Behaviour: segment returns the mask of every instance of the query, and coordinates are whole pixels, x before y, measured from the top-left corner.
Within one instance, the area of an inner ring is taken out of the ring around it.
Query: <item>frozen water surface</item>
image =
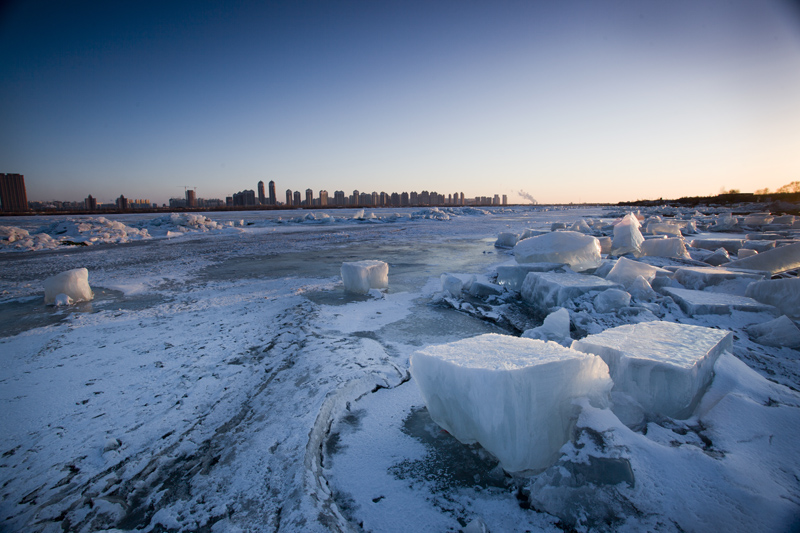
[[[792,329],[784,319],[780,329],[751,327],[775,319],[770,313],[731,311],[729,315],[688,315],[664,295],[650,295],[647,310],[630,308],[630,314],[593,314],[590,294],[563,303],[575,339],[639,318],[700,325],[734,333],[733,356],[717,360],[715,376],[694,418],[648,422],[646,430],[630,431],[610,410],[583,403],[574,433],[554,467],[537,476],[508,476],[484,448],[463,445],[433,424],[409,372],[409,356],[417,350],[489,333],[515,334],[542,325],[543,314],[531,313],[512,282],[500,294],[441,296],[443,273],[491,286],[497,266],[516,263],[511,252],[493,247],[499,233],[546,234],[552,226],[588,228],[606,243],[624,210],[527,208],[354,211],[205,213],[200,220],[138,214],[68,221],[62,217],[8,217],[4,223],[41,236],[57,248],[28,252],[0,245],[0,524],[7,531],[105,530],[180,531],[457,531],[480,521],[491,531],[635,530],[696,531],[713,529],[721,519],[728,531],[778,531],[797,527],[800,460],[794,450],[800,436],[798,351],[763,340]],[[95,300],[58,308],[44,305],[43,280],[57,273],[86,267]],[[380,294],[346,294],[339,275],[342,262],[384,260],[389,266],[389,287]],[[655,209],[653,213],[710,227],[716,213]],[[653,266],[698,265],[696,261],[644,257]],[[744,234],[700,234],[698,238],[744,239]],[[59,244],[83,238],[88,245]]]

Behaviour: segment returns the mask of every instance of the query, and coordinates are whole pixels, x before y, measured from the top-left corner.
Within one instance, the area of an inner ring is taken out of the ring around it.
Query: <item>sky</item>
[[[274,179],[280,201],[286,189],[327,191],[464,193],[468,197],[507,194],[511,203],[529,195],[540,203],[607,202],[713,195],[732,188],[747,192],[800,180],[800,8],[797,3],[768,0],[650,1],[378,1],[274,2],[138,1],[68,2],[13,0],[0,3],[0,172],[24,174],[29,200],[81,200],[90,194],[106,203],[121,195],[163,203],[192,187],[200,198],[222,198]]]

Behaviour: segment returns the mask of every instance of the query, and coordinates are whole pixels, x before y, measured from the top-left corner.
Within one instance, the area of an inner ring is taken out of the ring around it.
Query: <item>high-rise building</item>
[[[266,201],[265,190],[263,181],[259,181],[257,185],[258,197],[258,203],[261,205],[265,205]]]
[[[502,205],[508,205],[507,202],[507,195],[503,194],[505,195],[502,195]]]
[[[192,189],[188,189],[185,191],[186,199],[186,206],[189,207],[197,207],[196,191]]]
[[[128,201],[126,197],[123,196],[125,195],[120,195],[120,196],[116,201],[117,208],[120,210],[127,210],[128,208]]]
[[[302,204],[301,195],[300,191],[294,191],[293,196],[293,205],[296,206],[301,206]]]
[[[24,176],[20,174],[6,174],[0,173],[0,204],[2,204],[2,210],[7,212],[24,211],[28,211],[28,204],[24,180]]]
[[[275,182],[271,180],[269,183],[269,197],[268,199],[269,205],[276,205],[277,203],[276,190]]]
[[[322,206],[327,206],[328,204],[328,194],[326,190],[321,190],[319,194],[319,204],[322,208]]]
[[[92,195],[88,195],[88,196],[85,201],[84,205],[85,209],[93,211],[97,209],[97,201]]]
[[[293,204],[293,197],[292,190],[287,188],[286,193],[286,206],[292,206]]]
[[[334,192],[334,205],[342,206],[346,205],[345,198],[345,194],[343,191],[339,190]]]
[[[305,194],[305,205],[309,207],[313,206],[313,193],[312,189],[308,188],[310,189],[306,189]]]
[[[246,190],[233,194],[233,206],[252,206],[256,205],[256,196],[255,191],[251,190]]]

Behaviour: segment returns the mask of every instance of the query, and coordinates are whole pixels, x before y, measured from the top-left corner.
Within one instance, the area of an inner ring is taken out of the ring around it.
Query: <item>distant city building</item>
[[[97,200],[92,195],[88,195],[84,203],[85,209],[93,211],[97,209]]]
[[[0,203],[3,211],[9,212],[28,211],[28,204],[26,190],[23,175],[10,173],[6,174],[0,173]]]
[[[169,201],[169,207],[172,209],[184,208],[187,206],[187,202],[186,198],[170,198]]]
[[[355,206],[359,204],[360,196],[359,191],[355,189],[350,197],[350,205]]]
[[[292,206],[293,204],[293,194],[291,189],[287,189],[286,192],[286,205],[288,206]]]
[[[233,207],[233,197],[231,196],[227,196],[225,200],[225,203],[226,207]]]
[[[328,205],[328,192],[325,190],[321,190],[319,193],[319,206],[323,207]]]
[[[505,195],[502,195],[502,205],[508,205],[507,202],[507,195],[503,194]]]
[[[308,188],[310,189],[306,189],[305,194],[305,205],[309,207],[313,206],[313,193],[312,189]]]
[[[265,205],[266,201],[265,190],[263,181],[259,181],[257,185],[258,195],[258,203],[261,205]]]
[[[186,203],[187,207],[195,207],[197,206],[196,195],[196,191],[191,189],[187,189],[185,192],[186,198]]]
[[[277,203],[276,190],[275,182],[271,180],[269,183],[269,200],[268,198],[269,205],[276,205]]]
[[[293,205],[296,206],[301,206],[302,204],[301,194],[300,191],[294,191],[293,196]]]
[[[116,203],[117,209],[122,210],[127,210],[128,208],[128,202],[127,198],[124,197],[124,195],[120,195],[120,196],[116,201]]]
[[[256,198],[255,191],[251,190],[244,190],[233,195],[233,206],[256,206]]]
[[[405,192],[402,192],[400,196],[400,200],[401,204],[402,207],[406,207],[410,205],[410,202],[409,193]]]
[[[345,197],[345,193],[343,191],[339,190],[334,192],[334,197],[333,204],[338,206],[342,206],[346,205]]]

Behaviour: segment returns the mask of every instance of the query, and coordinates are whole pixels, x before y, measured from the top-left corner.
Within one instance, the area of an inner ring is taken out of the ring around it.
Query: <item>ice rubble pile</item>
[[[363,260],[355,262],[344,262],[341,267],[341,274],[345,291],[357,294],[367,294],[370,289],[382,289],[388,287],[388,264],[382,261],[376,260]]]
[[[743,342],[790,348],[800,347],[800,330],[794,320],[800,319],[800,250],[794,217],[751,216],[737,217],[724,211],[713,217],[694,212],[682,220],[646,219],[646,240],[640,230],[642,217],[627,212],[610,225],[597,221],[581,224],[554,223],[549,231],[535,235],[509,231],[498,236],[496,247],[513,247],[514,261],[497,267],[495,289],[485,303],[505,302],[476,314],[482,317],[504,316],[502,307],[521,300],[537,317],[546,316],[541,326],[521,328],[521,338],[541,342],[524,345],[511,338],[480,337],[447,345],[424,348],[412,356],[412,371],[434,420],[464,442],[477,441],[497,456],[506,471],[535,470],[552,461],[557,442],[566,442],[560,430],[569,426],[568,413],[557,404],[576,391],[561,388],[564,372],[576,372],[575,381],[597,400],[602,397],[602,372],[593,371],[591,379],[600,381],[591,387],[573,351],[595,354],[607,365],[613,387],[608,396],[612,411],[629,427],[640,427],[649,420],[690,418],[712,380],[714,366],[721,353],[732,351],[733,334],[724,327],[720,329],[678,323],[682,318],[706,315],[739,313],[746,315],[736,320],[759,322],[743,327]],[[442,289],[454,297],[467,293],[458,285],[463,279],[450,274],[442,277]],[[531,397],[549,382],[554,403],[529,406]],[[723,234],[725,228],[748,232],[745,239]],[[571,349],[562,352],[543,340],[556,342]],[[571,326],[585,337],[572,341]],[[538,424],[542,435],[531,431],[531,423]],[[706,231],[721,232],[716,237],[701,234]],[[504,424],[519,425],[517,434]],[[521,449],[532,450],[536,457],[523,454]],[[562,357],[563,367],[556,370],[558,357]],[[469,290],[474,297],[490,295]],[[688,240],[683,236],[700,234]]]
[[[591,395],[601,401],[611,387],[607,367],[599,357],[565,348],[555,343],[495,334],[487,334],[443,345],[427,347],[411,355],[411,373],[419,387],[432,419],[462,442],[469,443],[478,442],[499,459],[505,469],[512,472],[544,469],[557,459],[560,447],[568,441],[575,414],[574,399]]]
[[[137,228],[126,225],[121,222],[108,219],[104,217],[88,218],[71,218],[51,223],[32,232],[20,228],[6,226],[0,227],[0,251],[34,251],[46,249],[54,249],[66,245],[115,244],[151,238],[147,228]]]
[[[45,304],[56,305],[69,305],[76,302],[92,300],[94,296],[92,291],[88,282],[88,270],[85,268],[79,268],[59,273],[46,279],[43,283],[45,294],[44,300]]]

